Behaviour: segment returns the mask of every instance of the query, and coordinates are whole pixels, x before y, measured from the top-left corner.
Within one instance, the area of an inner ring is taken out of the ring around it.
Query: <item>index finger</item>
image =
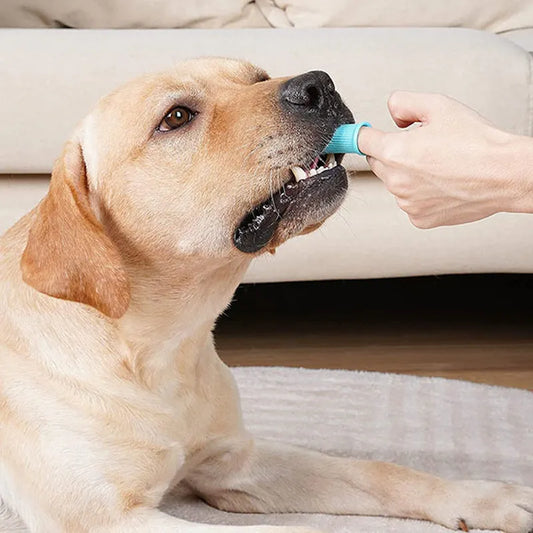
[[[364,154],[375,158],[380,159],[383,152],[384,144],[386,133],[372,127],[363,127],[359,132],[357,143],[360,151]]]

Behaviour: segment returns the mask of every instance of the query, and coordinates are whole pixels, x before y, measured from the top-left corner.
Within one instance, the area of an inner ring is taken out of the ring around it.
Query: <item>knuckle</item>
[[[415,216],[409,214],[409,219],[412,224],[416,227],[420,229],[422,229],[422,225],[423,225],[422,221]]]
[[[405,202],[404,198],[407,196],[404,189],[392,178],[387,183],[387,189],[388,187],[390,193],[394,195],[397,198],[402,200],[402,205],[404,201]],[[403,204],[401,207],[403,210]]]
[[[390,95],[387,102],[389,109],[395,109],[401,104],[402,100],[406,94],[410,94],[405,91],[398,90],[394,90]]]
[[[396,175],[392,174],[388,179],[387,184],[389,191],[394,195],[398,197],[404,197],[407,195],[408,189],[403,179]]]
[[[409,217],[412,224],[419,229],[429,229],[433,227],[433,225],[430,220],[427,219],[418,215],[411,215],[410,213]]]
[[[410,203],[409,202],[406,198],[400,196],[396,196],[396,200],[399,207],[404,211],[409,214]]]
[[[387,103],[390,110],[396,110],[400,96],[399,91],[395,91],[390,94],[390,95]]]
[[[422,217],[422,209],[416,204],[412,204],[410,207],[409,212],[411,216],[418,218],[416,219],[421,219]]]

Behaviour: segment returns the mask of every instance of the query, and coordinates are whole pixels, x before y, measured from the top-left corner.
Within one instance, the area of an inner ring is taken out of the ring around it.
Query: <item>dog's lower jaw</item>
[[[301,234],[308,233],[321,224],[339,208],[346,195],[348,184],[346,171],[342,166],[336,165],[331,168],[307,178],[288,182],[263,202],[259,204],[243,218],[234,233],[233,241],[237,249],[244,253],[253,254],[266,250],[270,251],[291,238]]]

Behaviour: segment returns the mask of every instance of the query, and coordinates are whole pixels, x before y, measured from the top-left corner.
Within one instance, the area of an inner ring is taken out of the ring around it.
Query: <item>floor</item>
[[[219,321],[216,331],[216,342],[221,357],[230,365],[300,366],[310,368],[341,368],[445,377],[520,388],[533,389],[533,275],[467,275],[403,279],[245,285],[238,290],[233,304]]]

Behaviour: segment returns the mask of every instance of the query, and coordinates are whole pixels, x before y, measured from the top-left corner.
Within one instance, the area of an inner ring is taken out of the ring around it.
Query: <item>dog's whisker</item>
[[[351,234],[355,241],[359,239],[359,237],[355,232],[352,224],[348,222],[342,211],[348,212],[347,211],[342,205],[341,208],[337,211],[337,215],[342,219],[346,226],[348,230]]]

